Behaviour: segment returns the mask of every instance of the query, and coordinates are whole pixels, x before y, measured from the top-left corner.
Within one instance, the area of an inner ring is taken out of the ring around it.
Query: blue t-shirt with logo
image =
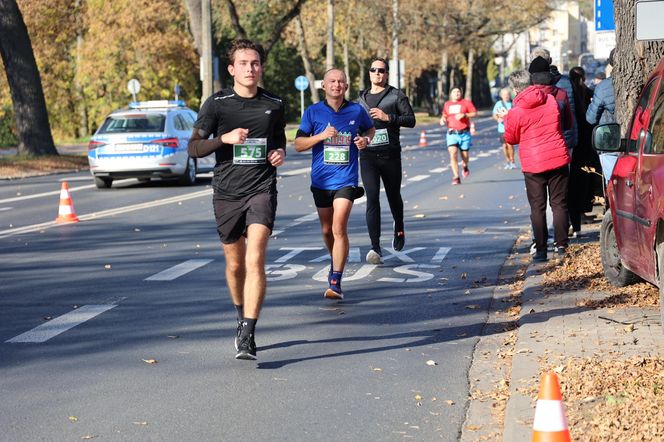
[[[498,100],[495,104],[493,110],[493,114],[495,114],[500,110],[502,109],[509,110],[512,108],[512,101],[504,102],[502,100]],[[502,121],[498,123],[497,131],[501,134],[505,132],[504,124]]]
[[[338,190],[346,186],[358,186],[358,149],[353,141],[355,137],[373,127],[373,122],[365,110],[357,103],[345,101],[337,113],[325,100],[308,107],[305,111],[300,124],[300,132],[310,136],[322,133],[330,124],[338,131],[337,135],[313,146],[312,151],[312,164],[311,181],[313,187],[324,190]]]

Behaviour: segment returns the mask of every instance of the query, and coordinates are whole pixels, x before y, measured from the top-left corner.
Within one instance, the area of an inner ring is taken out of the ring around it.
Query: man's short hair
[[[334,67],[329,69],[323,74],[323,79],[324,81],[328,74],[329,73],[333,71],[338,71],[342,73],[344,77],[345,80],[348,81],[344,70],[339,68]]]
[[[511,87],[518,93],[530,86],[531,79],[530,73],[526,70],[519,70],[511,73],[508,78],[508,81]]]
[[[383,63],[387,72],[389,72],[389,65],[388,61],[384,58],[380,57],[374,57],[371,61],[370,65],[374,63],[372,62],[378,61]]]
[[[539,46],[532,50],[530,54],[530,58],[531,62],[536,58],[538,57],[542,57],[543,58],[550,63],[551,63],[552,59],[551,58],[550,51],[544,48],[544,47]]]
[[[235,53],[239,50],[254,50],[259,54],[261,65],[265,62],[265,53],[264,49],[261,45],[250,40],[244,39],[237,39],[233,41],[231,46],[227,53],[227,56],[229,60],[229,64],[234,64],[235,58]]]

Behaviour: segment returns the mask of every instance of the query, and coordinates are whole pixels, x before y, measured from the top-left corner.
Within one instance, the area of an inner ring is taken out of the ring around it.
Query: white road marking
[[[438,263],[442,262],[451,249],[452,248],[446,247],[441,247],[432,259],[431,262]]]
[[[118,306],[114,304],[109,305],[85,305],[75,310],[53,319],[30,330],[6,341],[6,343],[42,343],[70,329],[99,315],[104,312]]]
[[[14,208],[12,207],[1,207],[0,210],[0,212],[5,211],[11,210]]]
[[[191,259],[164,270],[145,279],[147,281],[171,281],[190,272],[206,265],[213,261],[212,259]]]
[[[430,175],[418,175],[408,179],[406,180],[408,181],[416,182],[424,180],[430,177]]]
[[[279,172],[278,174],[282,176],[290,176],[299,175],[303,174],[310,173],[311,169],[311,167],[306,167],[304,168],[291,170],[289,171]]]
[[[320,250],[324,247],[283,247],[279,250],[288,250],[288,253],[279,258],[274,261],[277,263],[286,262],[298,255],[304,251],[315,251]]]
[[[444,172],[448,170],[448,167],[442,167],[438,168],[432,169],[427,172],[431,173],[440,173]]]
[[[479,158],[483,158],[488,157],[492,155],[490,152],[481,152],[476,155]]]
[[[419,251],[425,249],[425,247],[415,247],[410,249],[401,251],[396,251],[392,249],[392,251],[390,255],[383,257],[384,261],[394,258],[399,258],[403,262],[408,263],[412,263],[416,262],[407,254]]]
[[[56,190],[58,191],[51,191],[37,194],[27,195],[23,195],[6,199],[0,200],[0,204],[18,201],[22,201],[46,196],[60,195],[61,189]],[[75,187],[70,187],[69,190],[70,193],[82,190],[97,187],[93,184]]]
[[[397,273],[414,276],[417,278],[395,278],[387,277],[378,279],[379,282],[402,283],[413,283],[424,282],[433,279],[434,275],[427,272],[421,272],[414,269],[426,268],[430,269],[435,268],[439,266],[426,264],[410,264],[408,265],[400,266],[392,269]]]
[[[79,220],[83,221],[111,216],[124,213],[161,206],[210,195],[212,194],[212,189],[205,190],[180,196],[177,196],[145,203],[141,203],[129,206],[81,215],[78,215]],[[68,224],[56,224],[54,220],[46,223],[37,224],[0,231],[0,238],[3,238],[19,234],[33,232],[47,229],[59,226],[64,226]]]

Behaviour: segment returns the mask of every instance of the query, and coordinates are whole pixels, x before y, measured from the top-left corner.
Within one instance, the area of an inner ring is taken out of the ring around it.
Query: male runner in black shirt
[[[382,179],[394,222],[392,248],[397,251],[402,250],[405,244],[403,200],[400,191],[402,176],[400,133],[400,127],[414,127],[416,122],[415,116],[407,97],[403,92],[387,84],[389,74],[387,61],[382,58],[374,58],[371,64],[370,71],[371,88],[360,92],[359,101],[372,118],[376,131],[371,144],[360,153],[360,164],[363,184],[367,194],[366,218],[371,244],[371,249],[366,256],[366,262],[373,264],[383,264],[380,242],[381,226],[380,191],[380,183]]]
[[[214,191],[213,203],[218,232],[226,259],[226,276],[229,293],[238,313],[238,324],[235,342],[237,359],[256,360],[256,347],[254,337],[255,327],[265,295],[266,279],[264,268],[267,243],[273,227],[277,204],[276,167],[283,164],[286,147],[284,105],[281,99],[258,87],[263,71],[264,52],[261,46],[250,41],[241,39],[234,42],[228,54],[229,62],[228,71],[234,79],[234,88],[223,89],[207,99],[201,108],[188,147],[189,156],[197,158],[215,152],[216,162],[212,184]]]

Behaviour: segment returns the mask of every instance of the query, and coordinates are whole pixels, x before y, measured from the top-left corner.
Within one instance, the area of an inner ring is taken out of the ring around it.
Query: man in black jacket
[[[403,92],[387,84],[389,74],[387,60],[380,58],[374,58],[369,69],[370,74],[371,88],[360,92],[359,102],[367,111],[373,120],[376,130],[371,144],[360,153],[360,167],[367,198],[366,219],[372,247],[366,257],[367,262],[374,264],[383,264],[380,243],[381,224],[380,213],[380,181],[382,177],[383,183],[394,222],[393,229],[394,233],[392,246],[395,251],[402,250],[405,244],[403,202],[400,192],[402,173],[401,160],[400,127],[414,127],[416,122],[414,114],[408,99]]]

